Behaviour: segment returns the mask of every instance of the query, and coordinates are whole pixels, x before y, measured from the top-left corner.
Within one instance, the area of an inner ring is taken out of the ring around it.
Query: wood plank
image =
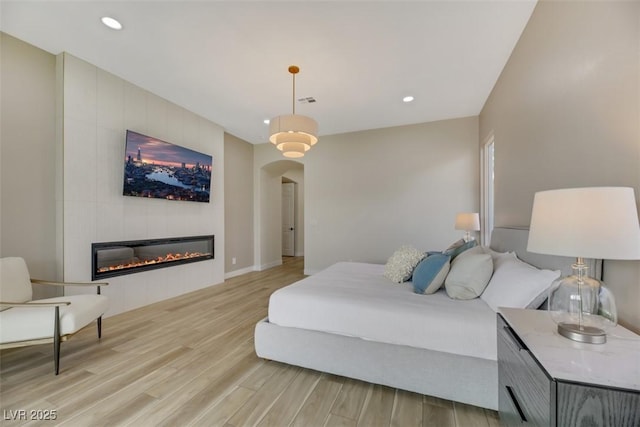
[[[396,427],[422,426],[423,422],[423,396],[419,394],[397,389],[395,396],[395,400],[391,417],[391,426]]]
[[[229,419],[228,423],[237,426],[253,425],[257,424],[274,404],[287,387],[291,384],[301,368],[293,369],[284,365],[278,364],[276,371],[252,397]]]
[[[349,418],[347,418],[330,413],[324,426],[325,427],[357,427],[357,421]]]
[[[246,376],[246,373],[255,362],[255,355],[251,354],[247,354],[234,365],[223,372],[207,378],[208,380],[206,387],[201,390],[177,408],[163,418],[161,422],[153,423],[158,426],[165,426],[170,427],[189,423],[199,418],[199,414],[206,411],[212,402],[216,402],[226,397],[236,384]]]
[[[345,379],[343,386],[331,410],[332,414],[357,421],[360,415],[364,403],[372,384],[352,379]]]
[[[500,427],[501,425],[499,415],[500,414],[496,411],[491,410],[487,409],[483,409],[485,415],[487,419],[488,423],[490,427]]]
[[[432,405],[425,400],[423,403],[423,425],[426,426],[451,427],[456,427],[456,420],[453,405],[448,405],[449,407],[442,405]],[[466,426],[463,424],[458,424],[458,426],[462,427]]]
[[[374,384],[371,388],[357,424],[368,426],[385,426],[390,425],[391,417],[395,396],[395,389],[380,385]]]
[[[239,385],[241,386],[255,391],[261,388],[268,379],[275,374],[278,368],[278,364],[270,362],[265,362],[247,376],[244,381]]]
[[[163,366],[171,359],[179,356],[182,352],[191,350],[183,348],[176,348],[165,353],[144,363],[136,364],[135,368],[109,379],[98,375],[91,378],[93,383],[89,387],[84,393],[80,393],[76,390],[66,390],[62,393],[55,393],[46,398],[58,407],[62,419],[72,418],[78,414],[88,410],[95,411],[98,405],[109,397],[114,394],[119,394],[126,390],[127,386],[135,382]]]
[[[475,406],[454,402],[455,413],[456,421],[458,426],[464,426],[473,424],[474,426],[481,427],[488,427],[489,423],[484,412],[484,409]]]
[[[315,426],[324,425],[329,416],[330,411],[345,379],[331,375],[323,374],[311,393],[294,419],[290,426],[295,427]]]
[[[250,397],[255,393],[255,390],[248,389],[243,387],[236,387],[226,396],[224,398],[200,413],[199,417],[193,420],[191,425],[196,427],[199,426],[206,427],[224,425],[227,421],[238,409],[243,406]]]
[[[139,417],[132,421],[132,425],[138,425],[142,423],[155,426],[168,425],[182,425],[199,418],[199,412],[205,412],[210,404],[224,397],[234,388],[233,386],[245,373],[256,357],[251,354],[244,354],[230,364],[220,364],[203,375],[191,376],[189,381],[177,388],[166,394],[153,405],[147,413],[141,413]]]
[[[277,427],[291,423],[303,405],[309,395],[314,389],[321,377],[320,372],[309,370],[301,370],[295,378],[262,418],[257,426],[265,427],[270,426]]]

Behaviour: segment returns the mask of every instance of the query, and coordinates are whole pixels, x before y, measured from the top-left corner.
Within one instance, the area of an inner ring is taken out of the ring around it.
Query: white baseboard
[[[255,271],[257,271],[255,266],[252,266],[244,268],[227,273],[226,272],[224,276],[225,280],[228,279],[244,274]]]
[[[274,261],[260,265],[256,271],[261,271],[265,270],[278,266],[282,265],[282,259],[280,259],[275,261]]]
[[[275,261],[257,266],[256,265],[240,269],[225,273],[225,280],[244,274],[255,271],[263,271],[275,267],[279,266],[283,264],[282,259]],[[304,273],[306,275],[311,275],[316,273],[316,270],[305,270]]]
[[[304,269],[304,274],[309,276],[312,275],[313,275],[320,271],[321,270],[318,270]]]

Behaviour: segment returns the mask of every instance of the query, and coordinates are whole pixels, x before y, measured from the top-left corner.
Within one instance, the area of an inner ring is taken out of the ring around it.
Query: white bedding
[[[270,297],[268,318],[270,323],[285,326],[351,336],[391,344],[395,344],[493,360],[497,360],[496,323],[496,313],[480,298],[463,301],[450,299],[443,290],[431,295],[421,295],[413,293],[411,282],[396,284],[383,277],[384,265],[346,262],[341,262],[303,280],[274,292]]]

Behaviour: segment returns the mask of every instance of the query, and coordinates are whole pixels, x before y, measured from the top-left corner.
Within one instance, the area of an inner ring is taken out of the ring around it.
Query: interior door
[[[282,186],[282,256],[294,256],[295,252],[295,183],[283,183]]]

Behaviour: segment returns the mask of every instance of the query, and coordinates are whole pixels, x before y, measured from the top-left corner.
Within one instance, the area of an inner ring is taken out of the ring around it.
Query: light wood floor
[[[62,345],[60,376],[53,375],[52,347],[48,345],[5,350],[1,353],[0,392],[3,425],[133,426],[184,425],[220,426],[443,426],[499,426],[497,412],[259,359],[253,351],[253,330],[255,323],[266,316],[268,299],[272,291],[303,278],[303,258],[287,258],[283,265],[263,272],[253,272],[227,280],[222,284],[105,319],[103,323],[103,338],[98,342],[94,327],[87,328]],[[46,415],[48,411],[55,411],[56,421],[31,421],[31,415]],[[22,416],[21,409],[26,411],[27,421],[12,421],[13,417]]]

